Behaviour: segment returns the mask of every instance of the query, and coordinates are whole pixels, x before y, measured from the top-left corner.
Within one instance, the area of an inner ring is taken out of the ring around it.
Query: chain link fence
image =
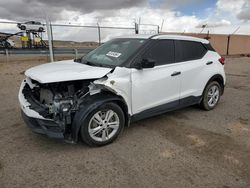
[[[128,27],[103,25],[99,24],[93,25],[55,24],[50,24],[50,26],[52,37],[52,44],[55,60],[78,58],[78,57],[82,56],[108,40],[117,36],[137,34],[150,34],[152,35],[160,33],[161,28],[157,25],[151,24],[132,24]],[[41,26],[44,27],[44,32],[29,32],[26,30],[23,31],[18,28],[17,22],[0,22],[0,62],[15,61],[20,57],[30,59],[42,58],[46,61],[50,61],[49,57],[48,40],[47,29],[45,24],[41,22]],[[238,35],[234,32],[233,34],[211,34],[203,29],[203,32],[193,33],[188,33],[186,32],[173,34],[183,34],[208,39],[217,51],[222,55],[229,55],[250,54],[250,36],[246,35]],[[10,45],[6,47],[6,42],[10,43]],[[43,42],[44,45],[39,45],[39,42]],[[30,45],[23,45],[27,43]],[[22,41],[27,40],[29,41]]]
[[[139,26],[135,24],[131,26],[127,27],[117,26],[106,26],[98,24],[94,25],[85,25],[63,24],[50,24],[51,35],[52,39],[52,44],[54,55],[54,59],[56,60],[68,58],[76,58],[82,56],[93,49],[110,39],[116,37],[116,36],[137,34],[139,33],[139,29],[142,28],[141,33],[146,34],[153,34],[158,33],[158,26],[154,25],[143,25]],[[20,25],[18,29],[18,24],[24,24],[26,23],[8,22],[0,22],[0,61],[8,61],[15,60],[17,56],[31,56],[32,58],[40,56],[46,57],[48,59],[49,54],[48,45],[48,36],[46,26],[46,24],[41,23],[41,27],[44,27],[44,32],[40,32],[25,30],[20,30]],[[11,45],[7,47],[3,44],[3,39],[5,42],[9,42]],[[35,40],[39,42],[43,42],[44,45],[35,45]],[[147,33],[146,29],[151,27],[151,28]],[[28,45],[23,45],[24,43],[28,43]],[[28,41],[23,41],[24,38]],[[1,43],[1,38],[2,40],[2,46]]]

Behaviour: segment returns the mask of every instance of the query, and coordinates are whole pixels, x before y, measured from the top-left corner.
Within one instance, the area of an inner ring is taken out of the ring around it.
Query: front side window
[[[124,39],[114,39],[105,43],[99,47],[92,51],[82,58],[82,63],[84,63],[96,66],[113,67],[119,66],[126,62],[141,46],[145,43],[146,39],[128,39],[122,38]]]
[[[167,64],[174,63],[174,41],[172,40],[160,40],[155,44],[147,51],[146,52],[142,57],[142,59],[151,59],[155,60],[156,64],[156,66],[163,65]]]
[[[200,59],[206,54],[207,50],[203,45],[203,44],[199,42],[189,41],[178,41],[177,39],[176,44],[176,62],[180,62],[194,60]]]

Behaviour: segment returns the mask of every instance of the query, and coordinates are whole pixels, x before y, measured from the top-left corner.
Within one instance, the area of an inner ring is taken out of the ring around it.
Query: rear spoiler
[[[210,43],[204,44],[203,42],[204,47],[208,50],[210,51],[214,51],[215,53],[215,50],[211,45]]]

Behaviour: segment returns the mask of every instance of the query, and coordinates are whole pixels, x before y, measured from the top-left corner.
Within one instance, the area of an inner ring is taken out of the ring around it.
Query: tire
[[[26,30],[26,26],[23,25],[19,28],[22,30]]]
[[[123,130],[125,123],[125,119],[124,114],[122,110],[117,104],[113,103],[105,103],[89,113],[85,119],[80,121],[81,127],[80,133],[81,135],[82,140],[87,144],[91,146],[101,146],[109,144],[113,142]]]
[[[222,89],[220,84],[216,81],[211,81],[206,87],[203,93],[202,101],[201,101],[200,105],[203,109],[208,111],[214,109],[217,105],[220,99],[222,93]]]
[[[43,32],[44,30],[45,29],[41,27],[37,30],[40,32]]]

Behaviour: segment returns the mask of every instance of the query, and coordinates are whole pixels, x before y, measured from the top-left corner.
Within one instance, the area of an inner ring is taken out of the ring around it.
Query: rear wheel
[[[94,110],[88,115],[86,119],[82,121],[81,132],[81,136],[83,141],[87,144],[91,146],[100,146],[108,144],[114,141],[118,136],[123,129],[124,127],[125,121],[124,114],[122,110],[117,104],[113,103],[106,103]]]
[[[206,110],[210,110],[214,109],[217,105],[220,99],[221,93],[222,93],[222,89],[219,83],[215,81],[213,81],[209,83],[205,89],[204,93],[203,94],[203,98],[200,105],[201,105],[202,108]]]

